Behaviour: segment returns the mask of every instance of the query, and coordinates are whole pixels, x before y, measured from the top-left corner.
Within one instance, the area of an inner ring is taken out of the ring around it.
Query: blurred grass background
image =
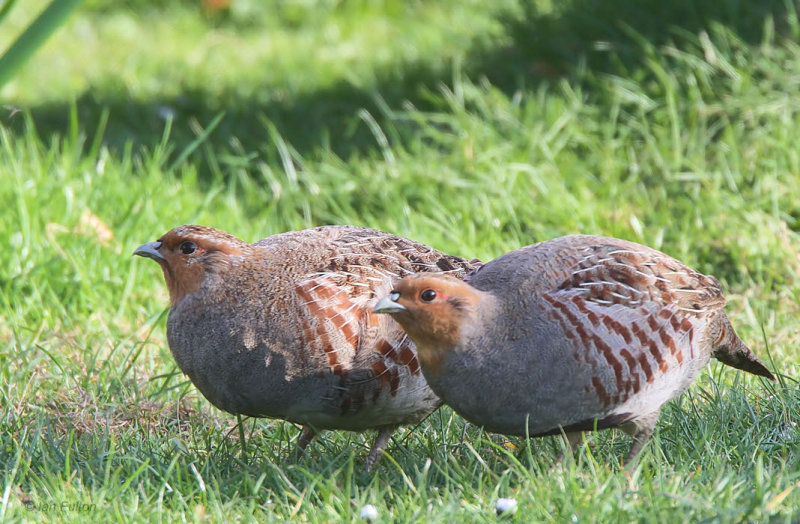
[[[494,520],[493,503],[500,496],[519,500],[518,521],[794,521],[799,503],[798,276],[800,269],[800,28],[796,1],[548,1],[236,0],[229,2],[87,0],[0,94],[0,269],[0,457],[3,467],[0,520],[264,521],[291,518],[303,521],[357,520],[361,504],[376,504],[381,520]],[[682,399],[669,404],[638,469],[626,475],[617,464],[628,440],[612,431],[596,434],[589,448],[553,470],[558,440],[523,441],[484,434],[444,409],[419,426],[400,431],[374,476],[360,471],[370,436],[328,432],[299,463],[290,456],[299,432],[291,423],[248,420],[249,455],[241,455],[231,417],[213,409],[177,371],[165,338],[166,292],[157,266],[130,257],[133,248],[184,222],[217,226],[250,241],[287,230],[334,223],[360,224],[405,235],[454,254],[489,260],[511,249],[564,234],[591,233],[617,236],[654,246],[721,280],[729,297],[728,313],[741,336],[783,376],[778,386],[766,384],[713,363]],[[16,5],[0,31],[0,49],[5,49],[47,2],[32,0]],[[93,511],[47,510],[45,503],[95,504]]]

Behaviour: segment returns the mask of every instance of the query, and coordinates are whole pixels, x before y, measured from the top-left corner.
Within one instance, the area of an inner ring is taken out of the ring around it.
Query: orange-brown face
[[[209,227],[188,225],[175,228],[164,235],[156,241],[143,244],[135,250],[134,254],[155,260],[162,268],[170,296],[170,302],[172,307],[185,296],[198,290],[207,272],[215,270],[225,263],[225,258],[230,255],[240,255],[246,243],[224,232]]]
[[[463,323],[475,309],[481,299],[479,293],[464,282],[449,276],[424,274],[406,277],[398,281],[391,293],[379,301],[374,308],[373,312],[389,314],[401,325],[409,336],[416,344],[420,361],[427,371],[438,371],[447,352],[459,342]]]

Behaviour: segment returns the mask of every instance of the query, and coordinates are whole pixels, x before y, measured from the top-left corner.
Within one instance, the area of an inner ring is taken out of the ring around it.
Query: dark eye
[[[429,302],[433,301],[436,297],[437,296],[436,292],[432,289],[425,289],[427,290],[423,290],[420,294],[420,299],[425,302]]]
[[[189,255],[195,252],[197,248],[195,244],[194,243],[189,241],[184,242],[179,245],[180,252],[186,255]]]

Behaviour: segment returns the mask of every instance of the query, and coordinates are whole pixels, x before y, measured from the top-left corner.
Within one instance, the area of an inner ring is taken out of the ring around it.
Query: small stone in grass
[[[497,500],[496,507],[496,511],[497,515],[512,515],[516,512],[517,506],[517,500],[510,498],[501,498]]]
[[[368,504],[361,508],[360,514],[361,518],[365,519],[369,521],[372,521],[378,518],[378,510],[374,505]]]

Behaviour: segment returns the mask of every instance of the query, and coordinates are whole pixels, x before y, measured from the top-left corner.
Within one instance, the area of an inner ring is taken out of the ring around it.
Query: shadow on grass
[[[170,141],[177,156],[198,138],[198,127],[206,126],[222,111],[226,114],[205,142],[223,164],[218,170],[226,174],[225,151],[236,153],[228,156],[233,164],[241,161],[242,153],[269,159],[276,154],[264,122],[269,120],[288,143],[304,156],[330,150],[341,157],[377,150],[377,140],[357,115],[365,108],[383,128],[388,118],[378,107],[376,94],[393,110],[408,100],[421,109],[435,109],[440,100],[431,94],[442,84],[452,84],[452,72],[423,63],[409,64],[382,75],[368,91],[344,82],[300,96],[277,100],[265,91],[255,98],[238,96],[233,85],[222,98],[202,92],[187,92],[175,99],[134,101],[121,92],[88,92],[75,102],[79,131],[92,138],[104,111],[110,115],[103,138],[105,146],[118,151],[130,144],[135,150],[142,146],[151,149],[161,143],[168,114],[174,119]],[[509,43],[501,47],[487,49],[476,46],[466,52],[462,70],[470,78],[484,77],[507,94],[566,77],[582,83],[585,91],[590,94],[603,73],[628,74],[647,60],[647,44],[657,47],[680,33],[696,34],[716,24],[724,25],[749,44],[758,44],[763,37],[765,21],[772,16],[779,32],[794,0],[725,0],[718,2],[639,0],[574,0],[558,3],[553,13],[543,13],[531,3],[516,13],[501,15]],[[64,134],[70,125],[70,103],[58,103],[29,109],[38,133],[46,140],[52,134]],[[205,176],[216,169],[198,150],[191,157]],[[14,129],[22,127],[25,119],[6,115],[1,118]],[[414,127],[397,129],[400,139],[414,132]]]
[[[695,35],[717,24],[728,28],[747,44],[759,44],[763,39],[765,21],[771,17],[779,30],[783,28],[789,2],[782,0],[767,0],[763,2],[749,2],[742,0],[724,0],[720,2],[694,2],[690,0],[663,2],[656,0],[614,0],[603,2],[591,0],[573,0],[556,4],[552,13],[542,14],[534,5],[526,4],[522,16],[508,19],[504,22],[512,43],[501,49],[492,50],[478,58],[474,73],[486,74],[493,83],[506,89],[518,87],[521,81],[535,84],[545,78],[571,77],[581,67],[594,74],[610,73],[625,74],[642,65],[647,58],[647,44],[656,48],[674,39],[677,33]]]

